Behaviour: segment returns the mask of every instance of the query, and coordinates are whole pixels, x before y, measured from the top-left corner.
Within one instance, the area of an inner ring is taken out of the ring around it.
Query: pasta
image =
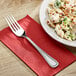
[[[47,20],[47,24],[53,28],[55,29],[55,31],[57,34],[58,35],[62,38],[67,39],[65,40],[70,40],[71,41],[76,40],[76,31],[72,31],[75,29],[76,25],[76,5],[74,1],[75,0],[55,0],[49,4],[47,8],[48,12],[49,19]]]

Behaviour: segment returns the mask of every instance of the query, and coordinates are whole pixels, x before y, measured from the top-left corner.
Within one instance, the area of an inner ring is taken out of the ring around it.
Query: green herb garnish
[[[58,0],[56,0],[55,5],[55,7],[60,7],[61,6],[61,2]]]
[[[67,21],[67,17],[65,17],[63,21]]]

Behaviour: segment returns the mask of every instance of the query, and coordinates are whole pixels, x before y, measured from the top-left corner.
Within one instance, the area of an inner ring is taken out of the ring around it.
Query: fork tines
[[[19,29],[20,29],[21,26],[19,24],[12,15],[5,17],[6,20],[10,28],[15,31]]]

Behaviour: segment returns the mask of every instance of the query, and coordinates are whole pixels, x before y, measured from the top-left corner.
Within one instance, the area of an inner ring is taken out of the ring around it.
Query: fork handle
[[[49,65],[50,66],[53,68],[56,68],[59,64],[57,60],[56,60],[46,53],[38,46],[28,37],[27,36],[23,36],[33,45],[42,56]]]

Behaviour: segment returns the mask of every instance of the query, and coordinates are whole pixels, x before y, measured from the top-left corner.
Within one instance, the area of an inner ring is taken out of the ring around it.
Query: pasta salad
[[[55,31],[59,37],[60,36],[62,38],[67,39],[65,40],[70,40],[71,41],[76,40],[76,5],[74,1],[72,0],[54,0],[48,5],[47,10],[48,8],[48,13],[49,19],[48,17],[47,23],[48,25],[55,29]]]

